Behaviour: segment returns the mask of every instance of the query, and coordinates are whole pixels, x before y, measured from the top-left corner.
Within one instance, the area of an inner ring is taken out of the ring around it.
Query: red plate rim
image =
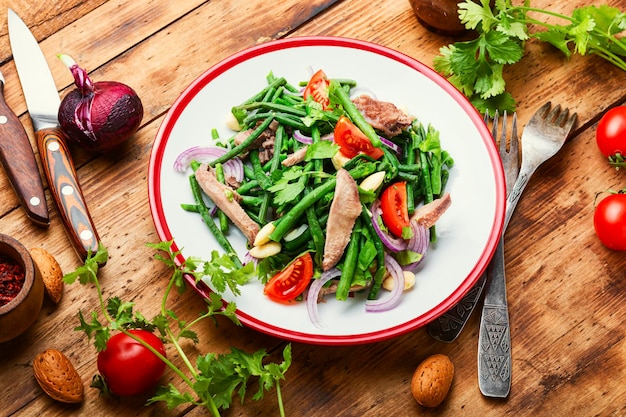
[[[484,141],[494,170],[496,193],[496,213],[492,226],[492,232],[479,260],[460,286],[438,305],[426,313],[416,317],[400,325],[373,332],[345,335],[324,335],[305,333],[284,329],[261,321],[239,310],[236,313],[242,324],[267,334],[284,339],[304,343],[322,345],[352,345],[376,342],[396,337],[423,326],[437,318],[458,302],[474,285],[486,268],[495,250],[503,227],[505,207],[505,187],[503,170],[500,158],[489,132],[481,116],[464,95],[439,74],[424,64],[402,53],[380,45],[365,41],[341,37],[317,36],[307,36],[275,40],[243,50],[223,60],[207,70],[191,83],[175,101],[165,117],[157,133],[153,146],[149,163],[148,186],[150,209],[159,238],[163,241],[169,241],[173,239],[163,212],[160,188],[162,162],[164,150],[174,125],[190,101],[209,83],[218,76],[241,63],[260,55],[279,50],[309,46],[336,46],[366,51],[389,58],[412,68],[424,75],[434,82],[457,102],[475,125]],[[203,297],[207,296],[208,288],[198,286],[190,279],[189,284]],[[178,250],[174,241],[173,249]],[[185,260],[181,255],[179,261]]]

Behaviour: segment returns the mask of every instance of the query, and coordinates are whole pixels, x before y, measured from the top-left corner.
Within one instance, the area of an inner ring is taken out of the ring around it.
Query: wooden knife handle
[[[38,148],[50,190],[70,239],[79,257],[84,261],[89,251],[96,253],[98,249],[99,238],[86,204],[78,180],[77,174],[68,148],[64,138],[63,133],[59,127],[41,129],[36,132]]]
[[[3,95],[4,83],[0,82],[0,160],[14,189],[28,217],[36,224],[43,227],[49,227],[49,217],[43,184],[31,144],[22,124],[19,119],[6,103]]]

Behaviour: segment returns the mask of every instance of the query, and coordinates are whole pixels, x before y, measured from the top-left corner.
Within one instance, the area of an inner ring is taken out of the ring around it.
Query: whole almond
[[[82,379],[68,358],[58,350],[48,349],[38,354],[33,361],[33,366],[34,376],[43,390],[47,394],[52,398],[58,401],[66,403],[78,403],[83,400],[84,390]]]
[[[453,381],[454,371],[454,366],[447,355],[439,354],[435,354],[425,359],[417,368],[412,378],[411,387],[412,393],[417,402],[426,407],[435,407],[441,404],[446,397]]]
[[[63,273],[61,268],[54,256],[44,249],[39,247],[35,247],[30,250],[31,256],[35,264],[37,270],[41,276],[47,293],[49,297],[54,303],[58,303],[62,299],[64,285],[63,282]]]

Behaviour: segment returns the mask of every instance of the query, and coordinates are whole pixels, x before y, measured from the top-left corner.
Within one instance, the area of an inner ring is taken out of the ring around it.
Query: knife
[[[38,148],[51,194],[61,216],[63,223],[74,248],[82,261],[91,253],[97,253],[99,238],[86,204],[63,132],[58,121],[58,111],[60,104],[60,98],[47,62],[37,41],[23,21],[9,8],[8,13],[8,29],[11,48],[28,109],[36,135]]]
[[[17,116],[6,103],[4,96],[5,78],[0,70],[0,160],[27,216],[37,225],[43,227],[49,227],[49,217],[43,184],[33,150],[24,127]]]

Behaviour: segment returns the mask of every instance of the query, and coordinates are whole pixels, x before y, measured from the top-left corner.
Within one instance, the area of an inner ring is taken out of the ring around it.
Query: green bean
[[[377,271],[373,279],[367,298],[371,300],[376,299],[382,284],[382,281],[386,271],[384,256],[385,252],[383,244],[381,239],[376,232],[372,224],[372,219],[366,206],[362,202],[362,211],[360,215],[361,222],[368,231],[371,237],[371,240],[377,252],[376,262],[377,260]]]
[[[240,195],[241,200],[241,204],[248,206],[256,207],[261,205],[263,200],[263,197],[254,196]]]
[[[287,85],[288,84],[285,78],[281,77],[274,80],[268,85],[266,87],[250,98],[241,104],[244,105],[254,102],[258,101],[266,95],[268,91],[276,88],[279,86]]]
[[[248,157],[252,167],[254,173],[254,177],[257,181],[262,190],[266,190],[271,187],[272,183],[270,179],[267,175],[262,166],[260,162],[258,150],[250,150]]]
[[[386,268],[384,264],[381,266],[379,266],[375,274],[369,291],[367,297],[368,300],[375,300],[377,297],[379,292],[382,285],[383,280],[386,273]]]
[[[370,140],[373,146],[380,147],[382,143],[378,135],[370,124],[366,121],[364,117],[351,100],[348,94],[337,80],[331,80],[329,88],[331,94],[334,94],[338,98],[340,103],[352,121]]]
[[[430,171],[427,156],[424,152],[419,151],[420,160],[422,167],[422,176],[424,187],[424,202],[428,203],[432,202],[434,198],[432,189]]]
[[[247,127],[256,125],[257,122],[261,120],[265,120],[266,118],[274,115],[276,113],[272,112],[257,112],[246,116],[241,122],[242,126],[246,126]]]
[[[226,215],[223,211],[218,209],[217,214],[220,226],[221,233],[227,233],[229,229],[228,219]],[[222,164],[216,164],[215,168],[215,172],[216,178],[220,183],[224,184],[225,182],[223,168]]]
[[[270,116],[260,125],[242,142],[238,145],[228,151],[223,155],[210,162],[209,165],[214,167],[218,163],[223,163],[234,157],[238,155],[248,148],[268,127],[273,120],[273,116]]]
[[[419,181],[420,180],[420,176],[418,175],[405,172],[398,172],[396,176],[398,180],[406,181],[409,183],[415,183]]]
[[[420,151],[420,159],[422,166],[422,171],[424,190],[424,203],[427,204],[434,200],[433,191],[431,183],[431,177],[426,154]],[[430,242],[436,242],[436,230],[434,224],[430,229]]]
[[[289,126],[295,129],[304,130],[308,127],[303,123],[299,117],[296,117],[286,114],[277,113],[274,115],[276,120],[282,124]]]
[[[399,164],[397,169],[401,172],[405,172],[412,173],[419,172],[421,169],[421,164],[409,163],[405,164]],[[410,152],[410,153],[414,155],[414,154],[414,152]],[[407,156],[407,160],[409,158],[408,154]],[[413,157],[412,159],[414,159],[414,156]]]
[[[207,226],[214,236],[219,244],[233,260],[237,266],[242,267],[242,264],[237,254],[226,237],[217,226],[210,215],[209,211],[204,202],[201,188],[194,174],[189,177],[192,193],[198,207],[199,213]]]
[[[200,213],[199,212],[200,210],[197,204],[193,204],[183,203],[180,205],[182,209],[188,212]]]
[[[247,193],[251,191],[251,190],[259,187],[258,181],[254,180],[251,180],[244,183],[236,190],[238,194],[242,195]]]
[[[311,131],[312,143],[314,144],[320,141],[321,140],[320,135],[319,129],[316,124],[311,127]],[[315,159],[314,162],[314,171],[320,172],[323,171],[323,161],[320,159]],[[322,178],[321,177],[317,177],[314,181],[315,184],[318,184],[322,182]]]
[[[249,103],[239,107],[245,110],[252,110],[261,109],[275,112],[279,113],[283,113],[293,115],[300,117],[304,117],[307,115],[305,110],[296,107],[285,105],[280,104],[269,101],[257,101],[259,102]]]
[[[315,207],[311,206],[306,209],[306,214],[309,227],[308,230],[310,231],[314,246],[315,250],[315,258],[316,264],[321,265],[324,249],[325,241],[325,237],[318,218],[314,208]]]
[[[359,255],[360,242],[361,240],[360,221],[357,221],[353,228],[350,241],[346,250],[340,278],[337,285],[336,298],[337,300],[346,301],[352,282],[356,268]]]
[[[279,125],[277,129],[275,134],[274,147],[274,153],[272,159],[269,161],[271,165],[270,164],[269,171],[272,172],[277,170],[281,167],[282,157],[280,152],[282,148],[285,135],[285,130],[283,125]],[[268,170],[268,169],[264,167],[264,170]]]

